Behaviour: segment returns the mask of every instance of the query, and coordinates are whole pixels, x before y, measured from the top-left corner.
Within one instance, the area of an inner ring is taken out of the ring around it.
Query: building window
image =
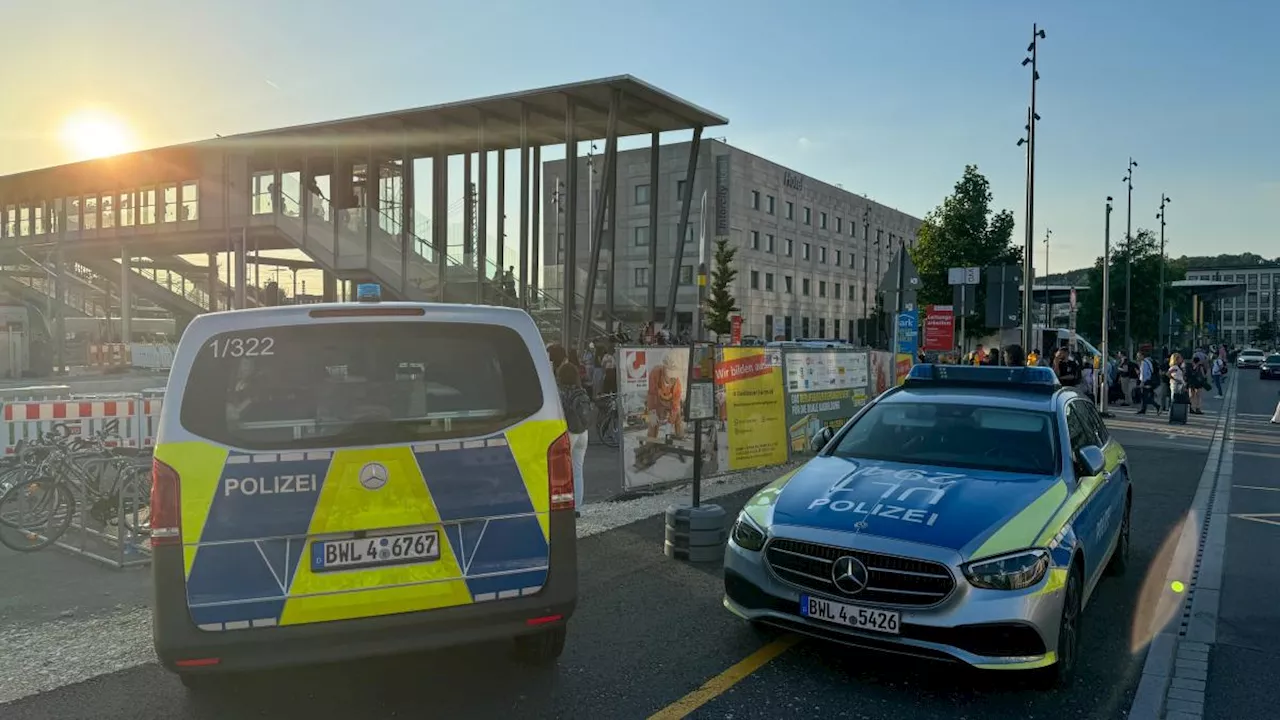
[[[774,291],[774,273],[765,273],[765,291],[770,292]]]
[[[826,338],[826,322],[825,318],[819,318],[818,321],[818,338]]]
[[[820,222],[820,229],[824,230],[828,229],[828,214],[825,212],[820,212],[819,220]]]
[[[769,314],[765,316],[764,330],[762,337],[768,340],[773,340],[773,315]]]
[[[841,217],[837,216],[835,219],[835,233],[843,233],[843,221]],[[838,329],[838,322],[837,327]]]
[[[650,268],[646,267],[638,267],[634,269],[634,285],[637,287],[647,287],[649,284],[649,278]]]
[[[857,224],[852,219],[849,224],[849,234],[851,238],[855,238],[855,240],[857,236],[856,231]]]
[[[634,205],[648,205],[650,201],[650,184],[639,184],[634,187]]]
[[[841,250],[837,249],[835,251],[835,257],[834,264],[838,267],[842,265],[842,254]]]
[[[751,209],[756,210],[760,210],[760,195],[759,191],[752,190],[750,194],[750,205]]]
[[[633,228],[633,242],[635,246],[647,246],[650,241],[650,234],[648,226],[639,226]]]
[[[676,202],[680,203],[684,197],[686,182],[685,180],[678,180],[676,187]]]
[[[132,192],[120,193],[118,198],[119,218],[119,227],[130,227],[134,225],[135,221],[133,202],[134,196]]]
[[[847,300],[855,300],[855,288],[852,282],[848,285],[848,289]]]
[[[752,230],[750,233],[750,248],[753,250],[760,250],[760,232]]]
[[[180,219],[183,221],[194,221],[199,219],[199,192],[197,183],[193,182],[183,184],[181,188],[181,200],[182,209]]]
[[[808,225],[812,225],[812,211],[810,207],[803,207],[803,224]]]
[[[694,240],[694,226],[692,222],[686,226],[686,231],[684,240],[685,244],[691,244]]]
[[[684,285],[693,285],[693,267],[690,265],[684,265],[680,267],[679,280],[679,284]]]
[[[842,299],[842,283],[834,283],[833,294],[834,299]],[[836,327],[838,328],[838,322]]]
[[[826,264],[827,260],[827,248],[824,246],[819,246],[819,263]]]
[[[16,208],[17,216],[17,236],[27,236],[31,234],[31,224],[30,209],[25,206],[19,206]]]
[[[849,268],[856,269],[856,254],[850,251],[849,256]]]
[[[80,228],[80,199],[76,197],[69,197],[64,199],[64,203],[66,222],[66,228],[68,232],[77,232]]]
[[[98,205],[98,201],[96,197],[84,197],[83,230],[95,230],[98,226],[98,214],[97,209]]]
[[[785,239],[785,256],[789,257],[793,257],[793,252],[794,242],[792,239]]]
[[[46,233],[44,210],[44,206],[36,206],[32,208],[33,234],[40,235]]]
[[[148,225],[155,224],[156,220],[156,191],[153,189],[139,191],[138,225]]]
[[[105,229],[114,228],[115,224],[114,193],[102,196],[99,201],[99,206],[101,210],[101,227]]]
[[[802,278],[802,296],[810,296],[811,292],[811,279],[807,278]]]
[[[840,339],[840,334],[841,322],[839,318],[835,318],[833,321],[833,337],[836,339]]]
[[[785,219],[790,220],[794,220],[794,203],[790,201],[787,201],[785,207]]]
[[[775,236],[772,234],[767,234],[766,237],[765,251],[769,253],[774,253],[775,249]]]
[[[784,278],[784,290],[785,294],[793,294],[793,277],[787,274]]]
[[[827,297],[827,281],[819,281],[819,297],[823,298]]]
[[[755,290],[759,290],[759,272],[755,270],[751,270],[749,275],[750,281],[750,289]]]
[[[803,317],[801,320],[801,337],[806,339],[810,337],[809,331],[810,327],[810,322],[808,317]]]
[[[776,198],[772,195],[768,195],[766,198],[766,210],[767,214],[771,215],[775,215],[776,203]]]
[[[162,193],[163,203],[162,222],[167,223],[177,222],[178,212],[178,189],[176,185],[169,185],[162,188]],[[283,207],[277,211],[283,212]]]
[[[811,244],[805,241],[802,248],[802,259],[806,261],[811,260]]]

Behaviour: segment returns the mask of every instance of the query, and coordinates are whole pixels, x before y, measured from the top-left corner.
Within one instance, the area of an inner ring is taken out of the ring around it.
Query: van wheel
[[[564,625],[533,634],[519,636],[514,639],[514,646],[516,659],[524,664],[538,666],[546,666],[553,665],[563,652],[567,634],[567,629]]]

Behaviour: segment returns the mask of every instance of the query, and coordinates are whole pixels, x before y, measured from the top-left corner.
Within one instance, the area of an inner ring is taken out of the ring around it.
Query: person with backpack
[[[1227,364],[1223,353],[1219,353],[1214,358],[1211,370],[1213,383],[1216,389],[1216,399],[1223,399],[1223,382],[1227,372]]]
[[[574,481],[575,507],[579,509],[578,517],[584,501],[584,471],[585,455],[588,445],[592,403],[582,384],[578,368],[573,362],[563,362],[556,371],[556,378],[570,439],[570,444]]]

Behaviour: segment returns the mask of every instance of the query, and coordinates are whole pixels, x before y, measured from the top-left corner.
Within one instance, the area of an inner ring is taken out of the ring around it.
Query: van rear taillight
[[[564,433],[551,444],[548,453],[548,471],[550,502],[550,511],[572,509],[575,505],[574,479],[570,437],[568,433]]]
[[[150,502],[151,546],[156,546],[181,544],[181,535],[180,478],[176,471],[161,461],[153,459],[152,484]]]

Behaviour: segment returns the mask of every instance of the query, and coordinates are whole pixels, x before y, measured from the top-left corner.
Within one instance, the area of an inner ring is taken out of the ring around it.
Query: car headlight
[[[743,512],[735,522],[731,531],[732,540],[740,547],[749,551],[760,551],[764,546],[766,539],[766,534]]]
[[[1049,566],[1049,553],[1042,549],[1033,549],[991,559],[981,560],[964,566],[963,570],[970,583],[979,588],[1002,590],[1017,590],[1033,586],[1043,578]]]

